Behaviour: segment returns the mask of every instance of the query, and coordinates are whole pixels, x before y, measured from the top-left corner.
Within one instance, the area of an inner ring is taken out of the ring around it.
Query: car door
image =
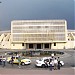
[[[14,63],[18,63],[18,57],[13,57]]]
[[[44,62],[47,62],[48,67],[49,65],[49,59],[45,59]]]

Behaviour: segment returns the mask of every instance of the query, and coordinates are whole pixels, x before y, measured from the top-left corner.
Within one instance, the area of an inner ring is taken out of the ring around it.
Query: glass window
[[[24,46],[24,43],[22,43],[22,46]]]
[[[54,46],[56,46],[56,43],[54,43]]]
[[[29,48],[33,48],[33,44],[29,44]]]
[[[49,48],[49,44],[45,44],[45,48]]]

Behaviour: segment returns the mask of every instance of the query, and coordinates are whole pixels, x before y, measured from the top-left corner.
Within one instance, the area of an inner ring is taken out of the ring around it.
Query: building
[[[7,49],[11,49],[11,31],[9,30],[7,31],[0,31],[0,48]]]
[[[65,43],[67,42],[67,37],[66,39],[67,35],[67,22],[64,20],[20,20],[16,21],[12,21],[11,24],[11,35],[12,39],[11,40],[12,44],[12,48],[15,48],[16,47],[20,49],[56,49],[60,48],[58,47],[63,48]]]
[[[36,50],[37,49],[62,49],[66,48],[64,49],[73,48],[75,47],[74,41],[75,43],[75,31],[73,30],[67,30],[67,21],[65,20],[14,20],[16,21],[12,21],[11,24],[11,33],[9,32],[6,37],[5,34],[6,33],[2,33],[0,37],[0,46],[1,48],[14,49],[28,49],[28,50],[32,49]],[[7,38],[7,37],[9,38],[4,40],[4,38]]]

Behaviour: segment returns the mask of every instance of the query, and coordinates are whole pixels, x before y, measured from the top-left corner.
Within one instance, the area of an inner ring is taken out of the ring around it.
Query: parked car
[[[42,68],[46,67],[45,62],[46,61],[48,65],[49,68],[50,64],[49,66],[49,59],[50,61],[51,57],[44,57],[38,60],[36,60],[35,66],[38,67],[42,67]],[[60,61],[60,66],[63,66],[64,64],[64,62],[62,61]],[[52,61],[52,66],[54,66],[54,61]]]
[[[27,65],[31,64],[31,60],[26,58],[22,58],[21,63],[21,65]]]
[[[26,65],[31,64],[31,60],[26,58],[22,58],[21,56],[21,65]],[[13,56],[13,64],[18,64],[19,63],[18,58],[20,57],[16,56]],[[11,64],[12,63],[11,58],[12,60],[12,57],[8,57],[7,60],[7,62]]]
[[[18,58],[18,56],[13,56],[13,62],[14,64],[18,64],[19,63]],[[11,64],[12,62],[12,56],[11,56],[7,58],[7,62]]]

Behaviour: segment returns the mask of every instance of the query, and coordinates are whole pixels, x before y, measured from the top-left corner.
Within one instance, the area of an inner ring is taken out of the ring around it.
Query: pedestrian
[[[19,55],[18,59],[18,63],[19,61],[18,66],[20,69],[21,67],[21,57]]]
[[[51,58],[53,62],[55,58],[53,57],[51,57]]]
[[[49,62],[50,68],[51,72],[52,70],[52,60],[51,58]]]
[[[11,64],[13,68],[13,63],[14,59],[13,55],[12,55],[10,63],[11,63]]]
[[[54,60],[54,70],[57,70],[58,62],[56,58]]]
[[[53,54],[52,52],[51,57],[54,58],[54,53]]]
[[[45,62],[45,67],[48,68],[48,62],[47,61],[43,61]]]
[[[58,70],[60,70],[60,60],[58,56]]]
[[[3,65],[4,68],[6,65],[6,59],[2,59]]]
[[[0,65],[2,65],[2,59],[0,59]]]

